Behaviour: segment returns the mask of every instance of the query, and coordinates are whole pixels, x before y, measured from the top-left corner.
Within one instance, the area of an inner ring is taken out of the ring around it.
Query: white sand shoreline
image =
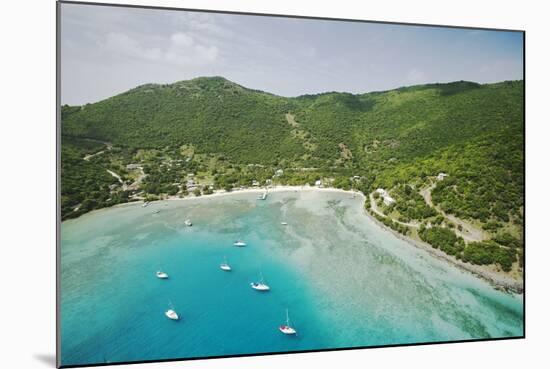
[[[347,190],[329,187],[319,187],[307,185],[301,186],[279,185],[267,187],[268,194],[270,193],[306,191],[310,191],[333,192],[358,195],[365,199],[367,199],[362,192]],[[235,189],[229,192],[222,190],[217,190],[213,193],[209,195],[205,195],[181,198],[177,196],[170,196],[164,199],[158,200],[156,201],[176,201],[195,200],[203,198],[209,198],[226,196],[236,194],[244,194],[249,193],[260,194],[266,191],[266,187]]]

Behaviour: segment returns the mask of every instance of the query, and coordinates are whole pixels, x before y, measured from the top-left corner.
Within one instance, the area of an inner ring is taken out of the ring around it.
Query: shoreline
[[[300,186],[282,185],[275,185],[277,186],[239,189],[236,189],[229,192],[222,190],[216,190],[213,194],[181,198],[177,196],[168,196],[167,198],[154,201],[177,201],[194,200],[203,198],[220,197],[236,194],[241,194],[252,193],[261,194],[267,190],[268,193],[308,191],[333,192],[357,194],[365,197],[361,192],[349,190],[350,191],[331,187],[319,187],[307,185]]]
[[[505,275],[499,274],[487,269],[485,266],[466,263],[451,256],[425,242],[411,238],[400,233],[385,225],[368,212],[363,203],[369,199],[362,192],[351,190],[346,190],[330,187],[319,187],[307,185],[300,186],[282,185],[267,187],[268,193],[292,192],[305,191],[328,192],[348,194],[361,197],[363,201],[362,206],[364,214],[379,227],[412,246],[423,250],[433,257],[446,262],[459,269],[470,273],[476,277],[488,282],[492,287],[498,290],[510,293],[523,294],[524,287],[523,280],[519,281]],[[224,190],[216,190],[212,194],[197,196],[180,197],[176,196],[169,196],[163,199],[152,201],[151,203],[163,201],[187,201],[223,197],[238,194],[260,194],[266,191],[265,187],[237,189],[229,192]],[[116,207],[130,206],[138,204],[143,204],[144,200],[137,200],[91,211],[88,214]]]
[[[460,270],[468,272],[476,277],[488,282],[493,288],[505,292],[523,295],[524,287],[523,281],[518,281],[513,278],[488,270],[482,265],[476,265],[464,262],[433,247],[429,244],[423,241],[414,239],[404,235],[385,225],[369,213],[367,209],[364,209],[364,213],[368,217],[377,225],[381,228],[391,233],[398,238],[414,247],[424,250],[433,257],[447,262]]]

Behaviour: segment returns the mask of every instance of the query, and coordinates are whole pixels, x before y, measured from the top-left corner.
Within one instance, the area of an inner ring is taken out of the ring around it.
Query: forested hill
[[[124,93],[94,104],[63,109],[63,135],[98,139],[132,149],[145,148],[158,148],[193,143],[198,151],[206,153],[221,152],[239,162],[263,162],[272,161],[279,156],[293,158],[303,154],[302,144],[292,137],[284,114],[292,109],[292,100],[245,88],[220,77],[212,78],[199,78],[167,85],[150,84],[141,86]]]
[[[168,85],[144,85],[100,102],[79,107],[63,107],[63,134],[67,136],[93,138],[131,149],[168,147],[192,143],[200,153],[223,153],[235,162],[273,164],[283,160],[295,163],[306,162],[315,166],[330,165],[342,158],[343,144],[351,151],[346,165],[364,164],[374,161],[409,161],[449,146],[466,142],[471,139],[514,125],[522,132],[522,82],[509,82],[487,85],[464,82],[418,86],[358,95],[335,93],[286,98],[248,89],[220,77],[212,77],[180,82]],[[296,124],[289,124],[287,113],[294,115]]]
[[[485,239],[505,233],[517,239],[521,237],[523,221],[523,126],[523,80],[481,85],[466,81],[406,87],[388,91],[355,94],[332,92],[288,98],[246,88],[220,77],[203,77],[167,85],[147,84],[94,104],[62,107],[62,206],[64,220],[92,209],[147,196],[186,195],[190,174],[199,190],[251,186],[251,181],[296,184],[313,183],[319,179],[331,186],[357,189],[369,194],[379,187],[386,189],[398,202],[390,206],[380,205],[379,213],[404,224],[445,225],[419,210],[427,205],[483,229]],[[446,181],[436,181],[438,173],[446,173]],[[285,174],[274,176],[277,169],[282,169]],[[445,218],[451,228],[452,218]]]

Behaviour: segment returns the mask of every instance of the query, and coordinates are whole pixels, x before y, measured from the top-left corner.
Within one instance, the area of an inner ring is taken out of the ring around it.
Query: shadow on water
[[[34,354],[33,356],[36,360],[41,362],[51,367],[56,367],[56,358],[55,354]]]

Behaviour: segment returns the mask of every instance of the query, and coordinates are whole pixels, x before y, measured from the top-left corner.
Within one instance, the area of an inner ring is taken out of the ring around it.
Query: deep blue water
[[[378,227],[363,214],[361,201],[343,193],[311,192],[271,193],[267,201],[258,201],[253,193],[193,200],[156,202],[145,208],[132,204],[93,212],[62,223],[61,262],[61,355],[62,365],[212,356],[465,339],[520,336],[523,330],[523,307],[521,297],[496,291],[484,282],[426,254]],[[284,321],[287,307],[298,337],[283,336],[277,329]],[[261,294],[251,289],[248,283],[258,280],[261,272],[272,290]],[[163,315],[171,303],[182,319],[177,322],[171,321]],[[218,268],[225,255],[233,268],[233,272],[223,272]],[[154,274],[159,268],[169,273],[169,280],[158,280]],[[231,244],[240,237],[247,242],[248,247],[238,248]],[[193,228],[182,224],[187,217],[193,220]]]

